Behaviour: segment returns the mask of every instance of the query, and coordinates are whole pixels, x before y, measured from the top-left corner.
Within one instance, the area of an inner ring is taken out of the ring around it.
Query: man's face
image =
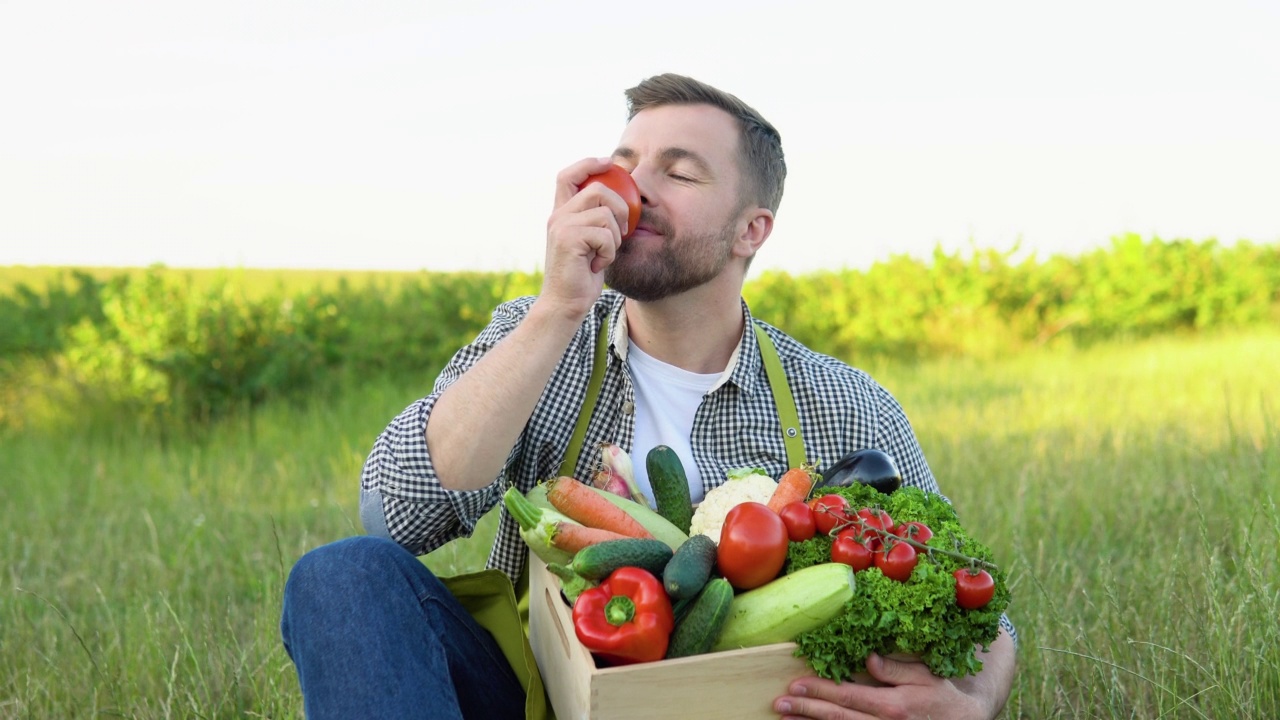
[[[739,194],[738,129],[730,114],[708,105],[669,105],[642,110],[629,122],[613,160],[631,171],[645,201],[637,231],[623,241],[616,260],[605,270],[605,283],[631,299],[654,302],[698,287],[720,275],[734,256],[734,242],[742,230],[739,220],[743,207]]]

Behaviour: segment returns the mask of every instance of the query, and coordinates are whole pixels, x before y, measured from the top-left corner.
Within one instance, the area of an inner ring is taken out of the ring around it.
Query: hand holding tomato
[[[624,239],[634,232],[639,222],[642,209],[642,198],[638,187],[628,172],[624,169],[616,165],[612,165],[601,173],[591,175],[581,184],[580,189],[595,183],[600,183],[612,190],[620,196],[626,204],[628,209],[628,217],[625,227],[620,227],[621,235]]]
[[[603,270],[615,260],[624,234],[632,228],[632,209],[618,192],[610,189],[610,183],[627,191],[626,183],[634,184],[627,173],[607,159],[589,158],[569,166],[557,176],[554,208],[547,224],[547,242],[542,291],[539,295],[539,307],[555,308],[555,314],[580,320],[599,297],[604,285]]]

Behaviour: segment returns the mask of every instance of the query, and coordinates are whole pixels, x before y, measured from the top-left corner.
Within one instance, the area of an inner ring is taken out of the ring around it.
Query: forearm
[[[440,395],[427,422],[426,439],[440,485],[451,490],[472,490],[490,484],[501,469],[581,321],[571,313],[559,312],[535,303],[521,324]]]
[[[967,694],[988,704],[990,710],[988,717],[995,718],[1004,707],[1010,694],[1016,666],[1016,648],[1011,636],[1002,628],[997,638],[992,644],[988,652],[978,651],[978,657],[983,663],[983,669],[979,674],[954,681],[958,688]]]

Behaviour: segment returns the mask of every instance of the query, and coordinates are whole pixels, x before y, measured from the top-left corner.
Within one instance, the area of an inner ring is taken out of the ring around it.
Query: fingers
[[[617,219],[617,224],[624,229],[627,225],[629,212],[626,202],[618,194],[601,183],[593,183],[585,187],[581,185],[591,176],[602,172],[614,165],[609,158],[589,158],[580,161],[561,171],[557,177],[554,212],[563,208],[573,212],[599,206],[608,207]]]
[[[892,659],[873,653],[868,656],[866,663],[867,671],[872,677],[886,685],[894,686],[906,684],[930,684],[935,678],[926,665],[918,661],[904,661]]]
[[[581,185],[589,176],[600,173],[607,169],[612,163],[611,158],[587,158],[577,162],[561,171],[557,176],[554,208],[558,208],[578,193]]]

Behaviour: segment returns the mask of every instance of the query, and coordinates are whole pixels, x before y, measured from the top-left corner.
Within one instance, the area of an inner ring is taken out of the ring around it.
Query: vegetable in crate
[[[637,521],[654,537],[666,543],[673,551],[688,539],[688,535],[677,528],[664,518],[646,506],[595,487],[590,487],[591,490],[625,512]],[[526,493],[526,497],[533,505],[547,509],[555,509],[548,497],[547,483],[541,483]]]
[[[661,584],[655,576],[640,568],[624,567],[614,571],[600,586],[582,591],[573,607],[572,616],[576,635],[588,650],[611,664],[624,664],[660,660],[665,656],[674,624],[672,606]]]
[[[733,507],[726,516],[717,550],[717,569],[738,590],[752,590],[776,578],[786,563],[789,537],[785,524],[780,517],[765,505],[754,502],[744,502]]]
[[[999,634],[1000,617],[1011,600],[1004,572],[994,564],[990,550],[966,534],[950,504],[941,496],[906,486],[887,496],[859,482],[846,487],[826,488],[826,492],[839,495],[848,503],[848,513],[861,518],[868,526],[876,525],[868,519],[889,515],[897,524],[888,526],[896,530],[912,522],[920,522],[933,532],[927,543],[920,543],[908,529],[892,543],[919,543],[917,564],[905,582],[890,578],[875,566],[856,572],[853,597],[833,621],[796,637],[798,651],[818,676],[842,682],[865,670],[865,659],[872,651],[882,655],[905,654],[917,656],[937,676],[952,678],[979,673],[983,665],[975,655],[975,646],[989,647]],[[990,602],[975,609],[966,609],[958,603],[955,571],[974,566],[989,572],[995,585]],[[787,574],[832,561],[833,538],[820,533],[812,539],[789,545]],[[864,542],[876,532],[857,526],[864,534]],[[860,517],[855,510],[869,510]]]
[[[601,454],[601,466],[592,479],[593,486],[628,500],[647,505],[648,501],[636,483],[630,456],[618,446],[612,443],[602,442],[600,446]]]
[[[622,539],[626,536],[607,530],[584,526],[554,510],[545,509],[534,505],[513,486],[504,493],[503,499],[505,507],[521,528],[520,534],[532,552],[548,563],[567,564],[576,552],[587,546],[604,541]]]
[[[733,588],[724,578],[714,578],[704,585],[688,613],[676,626],[671,638],[666,657],[674,658],[703,654],[709,652],[719,636],[731,610],[734,595]]]
[[[646,466],[658,513],[682,531],[688,533],[694,512],[687,477],[681,461],[674,450],[664,445],[658,445],[650,450],[646,457]]]
[[[713,652],[792,641],[798,635],[823,626],[840,615],[846,603],[854,596],[856,581],[852,569],[844,565],[824,562],[781,577],[763,586],[736,596],[730,609],[730,614],[713,646]]]
[[[733,507],[744,502],[755,502],[767,505],[777,487],[777,482],[763,471],[757,468],[743,468],[728,471],[726,482],[709,491],[694,513],[691,523],[690,534],[703,534],[718,543],[725,517]]]
[[[822,474],[822,480],[816,484],[821,488],[848,486],[857,483],[868,485],[885,494],[891,494],[902,485],[901,475],[892,457],[877,449],[865,448],[853,452],[840,459]]]
[[[601,580],[618,568],[626,566],[638,567],[660,576],[673,555],[673,551],[664,543],[655,539],[628,538],[599,543],[585,548],[576,553],[571,564],[572,570],[583,577],[592,580]]]
[[[698,594],[708,582],[717,560],[717,545],[709,538],[704,535],[694,535],[677,549],[663,571],[664,586],[670,597],[677,600],[686,600]]]
[[[653,538],[652,534],[637,520],[588,486],[569,476],[560,476],[547,483],[548,499],[555,508],[572,519],[588,527],[606,530],[630,537],[643,538]]]

